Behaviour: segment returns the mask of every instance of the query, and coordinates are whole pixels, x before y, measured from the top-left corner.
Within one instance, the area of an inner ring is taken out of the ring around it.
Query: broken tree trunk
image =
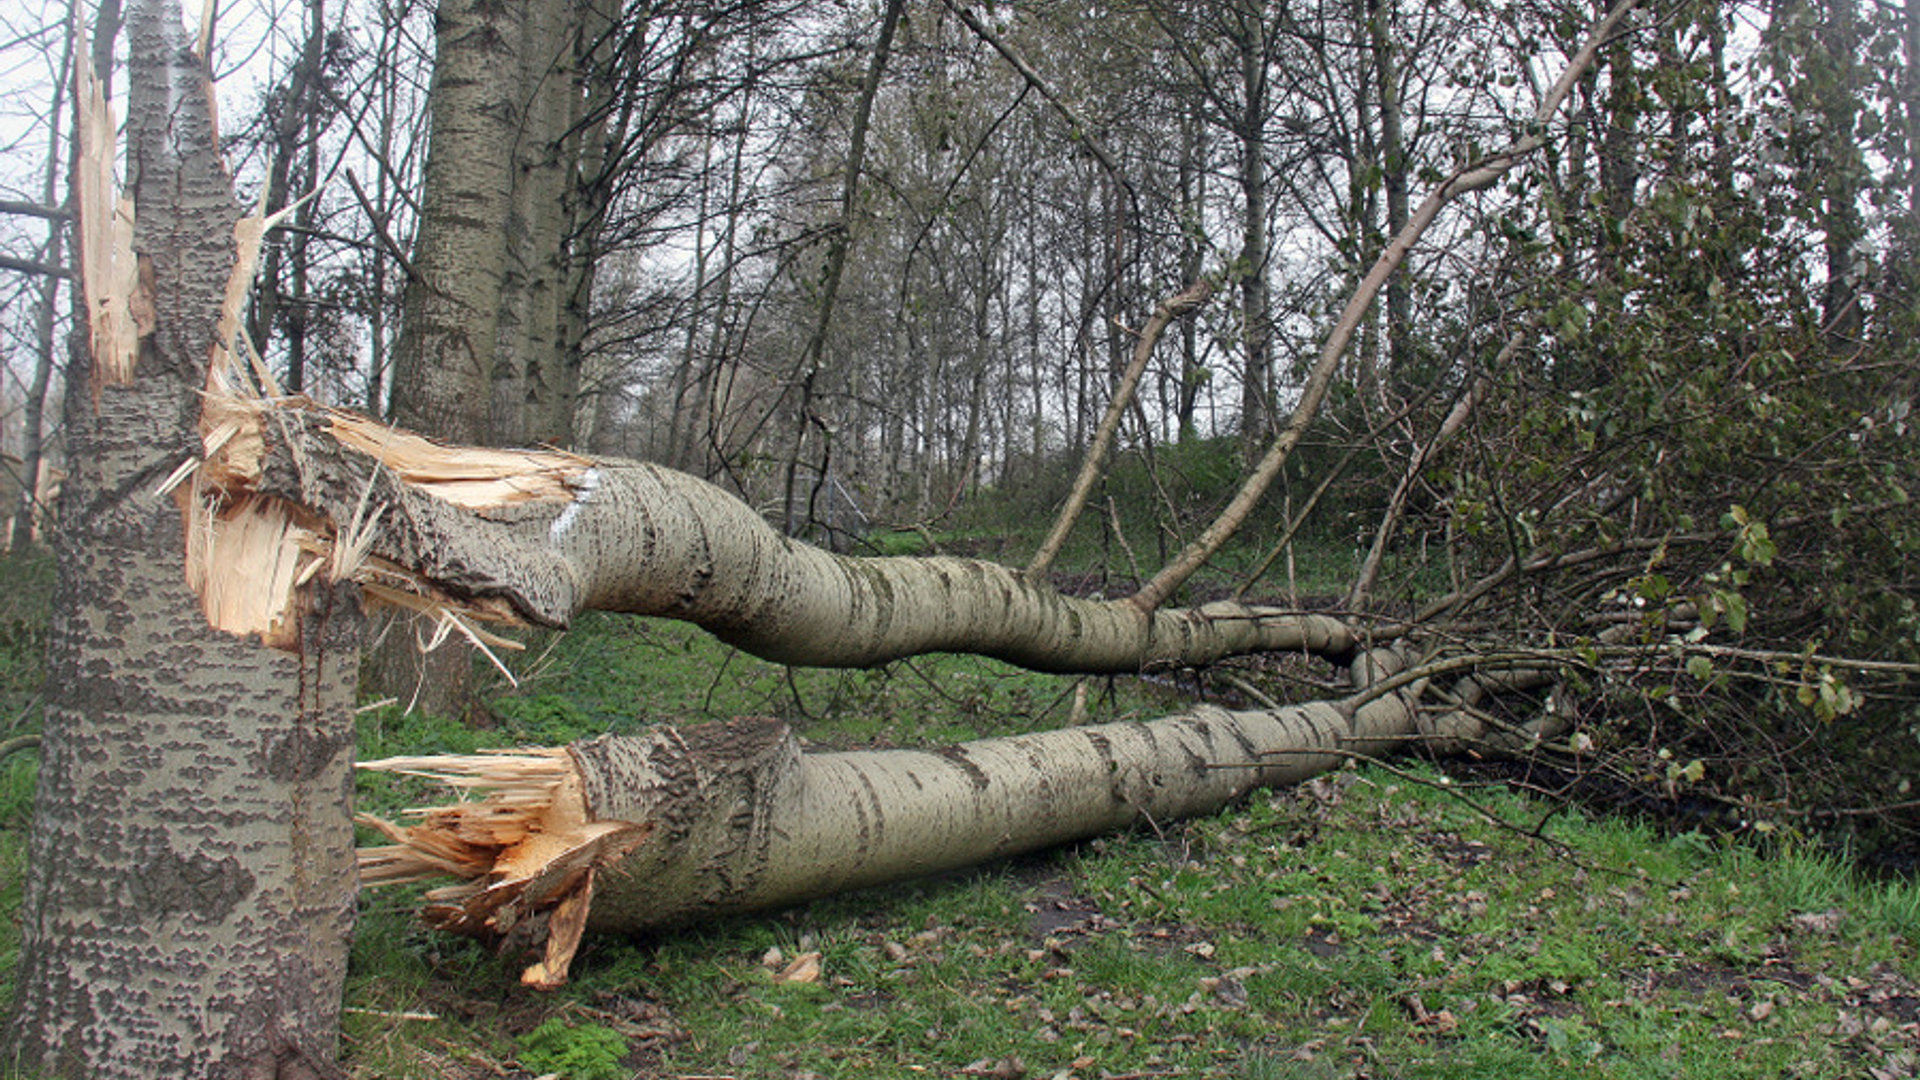
[[[12,1014],[0,1039],[0,1073],[109,1079],[330,1076],[355,898],[353,834],[347,818],[359,617],[352,593],[322,579],[287,595],[276,647],[208,625],[185,554],[219,513],[197,487],[156,498],[157,482],[200,449],[194,422],[208,374],[230,345],[258,236],[242,217],[217,149],[203,41],[189,42],[176,3],[130,4],[126,189],[114,185],[114,121],[90,69],[80,67],[79,247],[91,346],[69,375],[66,415],[72,473],[65,485],[56,544],[60,567],[50,631],[45,726],[21,911],[21,944]]]
[[[1394,650],[1374,650],[1355,662],[1353,674],[1362,686],[1399,675],[1383,692],[1277,709],[1237,712],[1206,706],[1154,721],[1071,728],[932,749],[807,754],[789,729],[773,720],[744,720],[591,739],[562,750],[478,757],[394,759],[365,767],[432,777],[489,794],[481,801],[415,812],[421,823],[404,828],[365,818],[397,843],[361,852],[363,880],[379,884],[453,874],[467,881],[429,894],[426,920],[442,928],[515,944],[545,943],[544,958],[526,971],[524,981],[541,988],[560,985],[584,928],[631,931],[677,925],[722,914],[779,907],[852,889],[950,870],[1122,829],[1214,813],[1254,789],[1298,782],[1360,755],[1382,754],[1414,739],[1513,745],[1546,737],[1552,717],[1520,730],[1492,730],[1463,708],[1424,712],[1418,704],[1425,682]]]
[[[452,448],[302,399],[264,398],[237,392],[208,392],[204,425],[206,456],[198,481],[227,493],[224,530],[208,534],[210,546],[273,531],[284,573],[216,554],[206,563],[230,568],[231,587],[216,591],[235,616],[215,622],[237,632],[275,633],[299,586],[320,562],[364,584],[376,599],[415,608],[474,632],[478,622],[520,622],[559,627],[586,609],[682,618],[763,659],[796,665],[855,667],[938,651],[977,653],[1042,671],[1097,673],[1204,664],[1241,653],[1294,650],[1344,660],[1358,640],[1347,624],[1330,617],[1234,603],[1149,611],[1129,601],[1073,599],[998,563],[946,557],[862,558],[836,555],[782,536],[747,505],[711,484],[660,466],[553,452]],[[241,527],[242,516],[271,516],[273,526]]]

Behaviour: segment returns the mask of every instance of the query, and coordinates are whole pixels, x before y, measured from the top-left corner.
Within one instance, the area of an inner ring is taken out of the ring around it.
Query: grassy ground
[[[1220,815],[955,875],[645,939],[590,938],[568,989],[542,996],[519,988],[516,961],[416,926],[407,890],[369,893],[355,948],[342,1053],[355,1078],[900,1077],[1909,1077],[1920,1073],[1920,886],[1864,884],[1832,856],[1785,843],[1763,850],[1700,834],[1672,835],[1525,801],[1502,790],[1467,790],[1420,766],[1347,770],[1292,791],[1263,794]],[[821,745],[917,745],[1068,722],[1077,683],[966,658],[929,658],[866,673],[791,672],[729,653],[695,630],[664,622],[591,618],[572,636],[535,644],[520,690],[500,687],[486,731],[380,709],[361,717],[362,757],[552,742],[655,722],[750,714],[782,716]],[[33,754],[0,764],[0,984],[11,975]],[[1094,720],[1172,712],[1186,696],[1138,683],[1093,680],[1086,702]],[[363,777],[362,807],[389,812],[426,794],[403,782]]]

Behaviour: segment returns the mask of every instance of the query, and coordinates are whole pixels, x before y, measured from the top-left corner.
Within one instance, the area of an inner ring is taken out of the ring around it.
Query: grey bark
[[[330,1074],[356,882],[348,821],[356,619],[351,595],[315,595],[298,653],[281,652],[209,629],[182,570],[184,507],[152,495],[157,482],[200,450],[195,422],[215,318],[233,256],[234,204],[208,112],[204,68],[189,51],[177,6],[160,0],[135,6],[131,20],[130,184],[140,212],[136,248],[148,269],[154,318],[130,384],[110,385],[78,373],[67,403],[75,466],[64,493],[42,759],[23,908],[18,990],[0,1063],[53,1077],[311,1077]]]
[[[1395,9],[1392,0],[1367,0],[1369,32],[1375,68],[1381,127],[1380,164],[1386,197],[1386,236],[1397,236],[1408,220],[1410,210],[1409,159],[1406,144],[1400,55],[1392,25]],[[1387,342],[1385,372],[1389,376],[1403,363],[1412,322],[1411,291],[1406,275],[1400,274],[1389,280],[1386,291]]]
[[[525,87],[521,48],[533,4],[494,4],[484,0],[451,0],[440,5],[435,18],[436,58],[429,102],[431,132],[424,171],[420,221],[393,364],[392,415],[399,424],[463,444],[492,443],[490,399],[497,390],[496,365],[508,256],[516,144],[521,135]],[[378,691],[439,715],[464,709],[471,680],[471,659],[459,648],[422,652],[412,626],[397,627],[369,657],[368,680]]]
[[[530,466],[512,486],[531,487],[539,471],[568,494],[475,508],[447,501],[448,488],[406,479],[404,468],[382,468],[336,441],[331,414],[289,408],[273,418],[278,442],[255,490],[311,508],[336,522],[353,520],[366,492],[369,506],[386,508],[373,551],[450,596],[506,605],[526,621],[557,628],[585,609],[683,618],[762,658],[797,665],[859,667],[932,651],[976,652],[1042,671],[1119,672],[1204,663],[1243,652],[1297,649],[1343,657],[1355,648],[1355,635],[1335,618],[1229,603],[1148,612],[1127,600],[1097,601],[1066,597],[1010,568],[978,560],[942,557],[859,558],[838,555],[783,537],[750,506],[704,481],[651,464],[553,454],[519,454]]]
[[[394,362],[392,415],[402,425],[463,443],[486,443],[490,383],[498,333],[512,192],[513,148],[520,132],[522,81],[519,49],[529,5],[450,0],[436,14],[436,60],[430,93],[431,139],[425,166],[420,227],[412,262],[417,278],[408,284],[404,320]]]
[[[1239,177],[1245,218],[1239,265],[1245,357],[1242,400],[1242,436],[1244,457],[1253,462],[1275,431],[1273,392],[1271,303],[1268,276],[1269,245],[1266,124],[1268,107],[1267,32],[1262,11],[1256,10],[1242,16],[1242,28],[1235,41],[1241,68],[1242,110],[1234,132],[1240,143]]]

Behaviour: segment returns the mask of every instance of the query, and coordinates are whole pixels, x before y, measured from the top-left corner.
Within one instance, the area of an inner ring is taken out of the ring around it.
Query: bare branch
[[[1432,192],[1358,285],[1332,330],[1304,386],[1291,418],[1227,507],[1205,531],[1130,599],[1144,610],[1153,611],[1207,562],[1238,530],[1284,466],[1329,391],[1341,361],[1372,304],[1389,279],[1447,204],[1460,196],[1489,186],[1544,143],[1541,129],[1638,0],[1623,0],[1591,29],[1590,34],[1534,114],[1528,133],[1505,149],[1459,170]]]
[[[74,275],[70,267],[49,264],[41,261],[0,254],[0,270],[9,270],[23,274],[70,279]]]
[[[1210,298],[1215,288],[1213,281],[1202,280],[1160,304],[1141,333],[1129,364],[1115,389],[1107,410],[1084,457],[1072,491],[1062,508],[1051,531],[1024,572],[1031,581],[1043,578],[1064,544],[1102,470],[1122,416],[1133,399],[1152,351],[1168,325],[1182,316],[1196,310]]]
[[[25,201],[0,199],[0,214],[38,218],[53,221],[67,221],[71,215],[63,208]]]

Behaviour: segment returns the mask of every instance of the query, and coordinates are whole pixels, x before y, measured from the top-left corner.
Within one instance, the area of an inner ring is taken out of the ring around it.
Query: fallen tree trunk
[[[363,767],[423,775],[489,794],[484,800],[416,812],[424,820],[406,829],[366,818],[398,843],[362,851],[362,880],[374,884],[453,874],[468,881],[430,893],[426,920],[439,927],[514,944],[546,943],[544,957],[523,976],[531,986],[557,986],[585,928],[630,931],[672,926],[722,914],[781,907],[838,892],[950,870],[1109,832],[1213,813],[1257,788],[1296,783],[1362,754],[1384,754],[1412,740],[1523,742],[1547,734],[1550,716],[1526,731],[1502,732],[1458,709],[1422,710],[1424,682],[1393,650],[1373,650],[1354,663],[1355,682],[1365,686],[1400,674],[1387,692],[1268,710],[1235,712],[1207,705],[1155,721],[1072,728],[930,749],[807,754],[787,726],[771,720],[742,720],[587,740],[562,750],[474,757],[392,759]]]
[[[864,558],[838,555],[783,537],[750,506],[705,481],[657,465],[555,452],[453,448],[303,399],[252,396],[231,382],[207,394],[204,461],[195,482],[225,495],[189,564],[207,567],[209,621],[235,633],[280,634],[313,565],[363,583],[377,598],[469,622],[518,622],[560,627],[586,609],[684,619],[763,659],[802,666],[859,667],[930,652],[973,652],[1044,672],[1105,673],[1200,665],[1251,652],[1302,651],[1340,661],[1352,656],[1358,638],[1343,621],[1330,617],[1230,602],[1151,611],[1129,601],[1064,597],[1045,581],[988,561],[945,557]]]

